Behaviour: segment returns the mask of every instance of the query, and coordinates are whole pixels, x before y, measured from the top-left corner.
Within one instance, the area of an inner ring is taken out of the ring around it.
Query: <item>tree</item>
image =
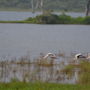
[[[32,12],[33,14],[34,12],[34,0],[31,0]]]
[[[86,16],[90,15],[89,14],[90,8],[90,0],[88,0],[88,2],[86,8]]]

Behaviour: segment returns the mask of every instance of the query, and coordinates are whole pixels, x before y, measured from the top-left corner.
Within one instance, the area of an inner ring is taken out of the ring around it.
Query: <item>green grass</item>
[[[22,20],[24,21],[0,21],[0,23],[33,23],[33,21],[28,21],[24,20],[26,21]]]
[[[76,85],[62,84],[57,84],[43,83],[29,83],[17,82],[13,82],[11,83],[6,83],[8,84],[2,83],[0,83],[0,90],[90,90],[90,86],[88,85]]]

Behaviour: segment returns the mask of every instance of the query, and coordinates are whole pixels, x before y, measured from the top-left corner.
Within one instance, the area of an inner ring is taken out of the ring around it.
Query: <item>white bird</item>
[[[48,58],[48,57],[52,59],[56,59],[56,55],[51,53],[46,54],[43,58],[46,59]]]
[[[85,56],[80,53],[78,54],[76,54],[75,57],[76,61],[78,59],[86,59],[86,56]]]
[[[75,62],[75,63],[79,64],[81,60],[87,60],[87,57],[80,53],[76,54],[74,58]]]

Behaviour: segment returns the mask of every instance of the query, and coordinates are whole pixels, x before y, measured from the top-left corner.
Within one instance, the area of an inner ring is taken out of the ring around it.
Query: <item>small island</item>
[[[37,24],[83,24],[90,25],[90,16],[80,17],[72,17],[63,13],[64,14],[58,15],[50,13],[49,14],[45,14],[39,15],[35,17],[30,17],[25,20],[17,21],[0,21],[0,23],[24,23]]]

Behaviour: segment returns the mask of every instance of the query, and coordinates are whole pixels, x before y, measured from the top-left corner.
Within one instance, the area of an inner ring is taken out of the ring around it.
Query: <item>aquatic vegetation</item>
[[[80,84],[86,84],[84,85],[89,84],[90,84],[90,62],[88,61],[82,61],[80,64],[76,65],[69,65],[65,67],[62,71],[63,73],[64,71],[67,75],[71,75],[72,76],[74,72],[77,72],[78,78],[78,79],[77,83]]]
[[[29,82],[27,83],[32,82],[30,83],[40,81],[40,82],[57,83],[61,83],[66,84],[64,83],[71,84],[83,84],[87,85],[90,84],[90,62],[88,61],[82,61],[79,63],[78,64],[74,62],[73,63],[69,63],[68,61],[68,65],[65,65],[65,62],[61,62],[55,63],[54,59],[48,58],[48,59],[41,57],[38,58],[33,61],[27,56],[25,56],[18,59],[6,60],[4,60],[0,61],[0,82],[6,83],[7,82],[25,82],[23,83]],[[65,55],[64,57],[62,56],[62,61],[66,60],[65,59]],[[73,61],[71,58],[70,61]],[[59,54],[60,55],[61,57],[61,54]]]
[[[80,66],[81,72],[80,70],[79,79],[79,83],[82,84],[90,84],[90,62],[85,61],[81,63]]]
[[[67,79],[63,77],[66,76],[66,75],[67,74],[63,73],[60,72],[61,68],[65,67],[64,66],[64,63],[62,62],[55,63],[54,59],[44,59],[43,57],[41,58],[42,57],[35,59],[37,60],[29,60],[31,59],[26,56],[22,57],[18,59],[2,61],[0,61],[0,82],[9,82],[13,81],[17,80],[15,81],[28,82],[34,82],[38,81],[45,82],[59,82],[59,83],[63,81],[65,82],[66,80]],[[70,77],[68,81],[71,80],[72,80]],[[64,60],[64,57],[61,59]]]

